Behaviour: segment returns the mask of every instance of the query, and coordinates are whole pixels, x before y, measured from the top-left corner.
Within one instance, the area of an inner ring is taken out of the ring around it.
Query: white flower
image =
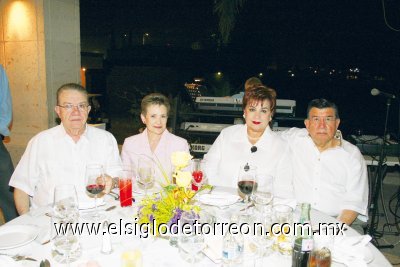
[[[190,172],[186,172],[178,171],[176,174],[176,184],[180,187],[186,188],[191,184],[192,176]]]
[[[175,168],[179,170],[186,167],[189,163],[192,158],[192,157],[189,153],[182,151],[176,151],[178,152],[173,152],[171,156],[171,161]]]

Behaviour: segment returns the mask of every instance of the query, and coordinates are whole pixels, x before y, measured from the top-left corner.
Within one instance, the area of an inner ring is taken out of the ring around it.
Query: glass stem
[[[95,218],[98,218],[99,216],[97,206],[97,194],[95,194]]]

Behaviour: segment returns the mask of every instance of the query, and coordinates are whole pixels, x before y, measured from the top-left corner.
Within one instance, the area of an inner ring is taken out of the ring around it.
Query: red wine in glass
[[[246,195],[250,195],[253,191],[256,191],[258,184],[257,186],[257,182],[253,181],[241,180],[243,181],[239,181],[238,184],[239,189],[242,193]]]
[[[94,195],[96,195],[100,193],[105,189],[105,185],[99,184],[91,184],[86,186],[86,190],[90,193]]]

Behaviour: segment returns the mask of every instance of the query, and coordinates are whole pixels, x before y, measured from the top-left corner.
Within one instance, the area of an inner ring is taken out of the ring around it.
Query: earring
[[[245,115],[243,113],[243,117],[245,120]]]

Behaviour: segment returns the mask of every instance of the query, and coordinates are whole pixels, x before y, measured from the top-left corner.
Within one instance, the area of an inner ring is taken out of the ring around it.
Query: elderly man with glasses
[[[314,99],[309,103],[305,123],[306,129],[293,128],[281,134],[288,141],[292,157],[294,191],[297,201],[310,203],[313,208],[338,218],[341,222],[351,225],[358,217],[365,222],[367,214],[368,192],[368,182],[366,164],[362,155],[357,147],[342,139],[337,129],[340,123],[338,109],[335,104],[325,99]]]
[[[30,207],[35,208],[52,203],[54,187],[60,184],[74,184],[78,194],[79,202],[87,198],[84,184],[86,165],[91,163],[102,164],[105,172],[113,165],[121,164],[116,140],[109,132],[87,125],[87,119],[91,108],[88,103],[88,95],[86,90],[78,84],[70,83],[60,87],[57,92],[57,104],[55,111],[60,119],[62,124],[41,132],[31,139],[23,155],[12,176],[9,185],[15,188],[14,199],[19,214],[21,215],[29,211]],[[112,182],[111,178],[107,178],[106,192],[110,190]]]

